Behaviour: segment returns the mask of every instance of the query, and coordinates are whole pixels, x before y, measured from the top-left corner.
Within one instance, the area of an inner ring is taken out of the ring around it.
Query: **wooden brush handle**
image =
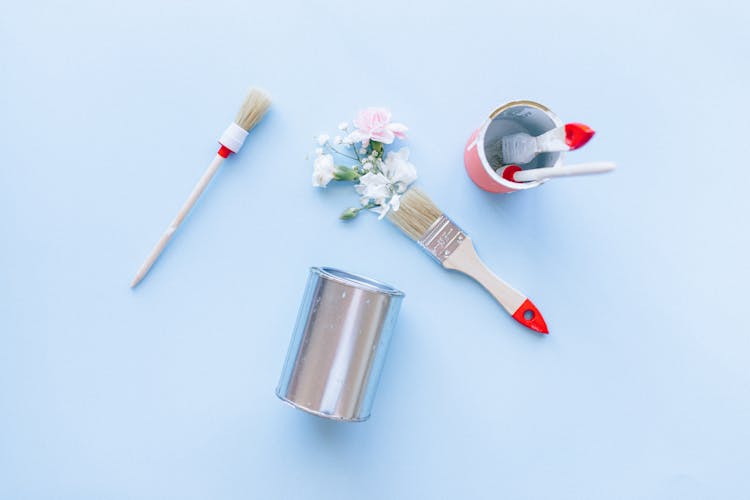
[[[527,298],[495,275],[481,260],[477,254],[470,237],[466,236],[464,241],[455,249],[451,255],[444,260],[443,265],[446,269],[459,271],[471,277],[484,287],[500,304],[509,314],[514,315]]]
[[[135,287],[145,276],[163,251],[173,235],[182,223],[205,189],[221,165],[225,158],[218,153],[193,189],[189,196],[176,216],[167,228],[142,265],[139,269],[130,287]]]

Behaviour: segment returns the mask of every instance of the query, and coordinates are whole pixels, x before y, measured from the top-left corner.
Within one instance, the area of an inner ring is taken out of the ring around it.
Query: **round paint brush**
[[[266,93],[256,88],[251,88],[235,119],[224,132],[219,139],[220,147],[215,157],[194,188],[178,213],[137,272],[130,286],[135,287],[144,278],[166,246],[173,235],[182,223],[218,170],[222,163],[230,154],[238,152],[247,138],[249,132],[264,116],[270,105],[270,98]]]
[[[497,171],[502,177],[508,180],[516,182],[523,182],[538,181],[556,177],[586,175],[604,173],[614,170],[617,165],[613,162],[591,162],[569,165],[523,170],[517,165],[510,165],[503,167]]]
[[[579,148],[586,144],[595,133],[593,129],[581,123],[570,123],[563,126],[552,129],[538,136],[532,136],[526,133],[518,133],[505,136],[501,138],[500,161],[501,165],[512,164],[523,164],[531,162],[538,154],[548,152],[571,151]]]

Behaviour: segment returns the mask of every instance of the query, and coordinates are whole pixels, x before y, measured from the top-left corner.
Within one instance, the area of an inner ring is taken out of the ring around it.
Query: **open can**
[[[497,171],[502,166],[500,158],[501,137],[521,132],[536,136],[563,125],[562,121],[546,107],[533,101],[522,100],[510,102],[496,109],[489,117],[469,138],[464,153],[465,168],[469,176],[478,187],[493,193],[508,193],[536,187],[546,181],[515,182],[500,175]],[[563,152],[547,152],[538,154],[531,162],[523,165],[523,169],[528,169],[558,166],[562,164]]]
[[[336,269],[312,267],[276,393],[279,398],[294,407],[318,416],[341,421],[364,421],[369,416],[390,340],[404,294],[389,285],[367,278]]]

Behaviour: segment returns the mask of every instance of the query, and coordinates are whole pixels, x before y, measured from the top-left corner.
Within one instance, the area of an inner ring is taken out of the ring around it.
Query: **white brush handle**
[[[218,153],[214,159],[195,186],[175,218],[171,222],[138,271],[131,284],[131,288],[136,286],[147,274],[174,234],[197,201],[221,165],[225,158]]]
[[[537,181],[557,177],[584,175],[603,173],[608,172],[616,168],[616,164],[612,162],[592,162],[556,167],[552,167],[524,170],[516,172],[513,177],[514,181],[519,182]]]

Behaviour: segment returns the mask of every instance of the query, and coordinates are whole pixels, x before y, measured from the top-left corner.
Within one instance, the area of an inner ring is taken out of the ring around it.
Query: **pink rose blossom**
[[[370,139],[385,144],[391,144],[396,138],[403,139],[406,137],[405,132],[408,130],[406,126],[400,123],[391,123],[391,113],[388,109],[382,108],[367,108],[359,112],[353,122],[356,129],[346,138],[352,140],[352,142],[362,142],[364,146],[368,146]]]

